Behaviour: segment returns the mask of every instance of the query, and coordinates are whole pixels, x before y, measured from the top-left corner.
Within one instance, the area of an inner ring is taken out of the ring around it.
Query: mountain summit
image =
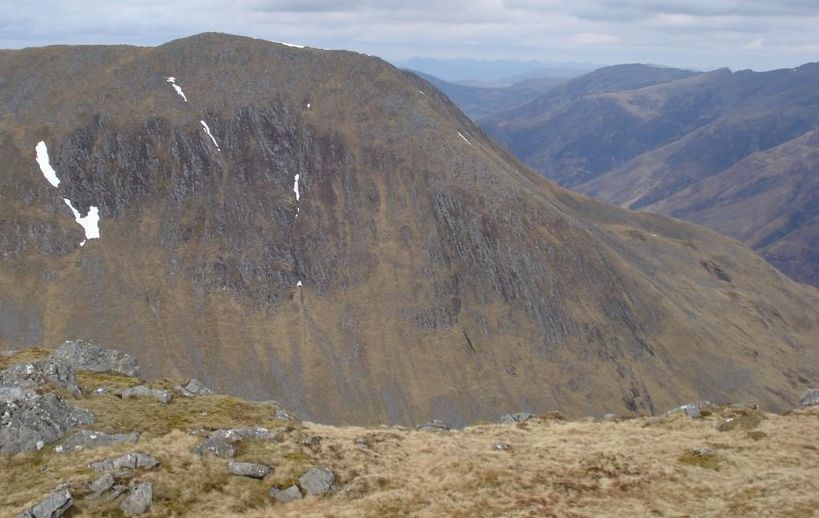
[[[152,48],[117,46],[61,46],[0,52],[0,254],[0,346],[55,345],[69,338],[91,339],[139,355],[145,376],[188,374],[217,390],[258,399],[276,399],[305,417],[332,423],[420,422],[439,417],[459,425],[513,410],[560,410],[569,415],[612,412],[652,413],[692,399],[753,400],[773,409],[786,406],[819,377],[819,291],[790,281],[742,245],[698,227],[659,216],[618,209],[557,188],[501,150],[429,83],[377,59],[353,53],[303,48],[220,34],[203,34]]]

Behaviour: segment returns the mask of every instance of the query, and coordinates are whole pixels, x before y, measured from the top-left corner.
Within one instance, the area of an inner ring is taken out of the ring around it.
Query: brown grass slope
[[[155,496],[147,516],[340,516],[359,517],[398,516],[559,516],[563,517],[638,516],[804,517],[819,514],[819,484],[815,475],[819,467],[815,433],[819,423],[819,406],[775,415],[740,406],[712,407],[701,419],[690,419],[680,412],[658,417],[596,421],[564,421],[551,414],[514,425],[480,424],[449,432],[419,432],[400,427],[339,427],[274,419],[275,407],[224,396],[176,397],[167,406],[147,399],[121,399],[113,395],[90,395],[95,386],[124,387],[141,382],[134,378],[80,372],[79,378],[85,397],[66,396],[97,414],[95,429],[115,433],[141,431],[139,442],[59,454],[51,443],[39,452],[0,457],[0,517],[12,516],[34,504],[61,483],[70,483],[77,516],[125,516],[118,508],[121,499],[89,498],[88,484],[99,476],[88,464],[134,450],[153,455],[160,463],[155,469],[117,473],[117,483],[152,482]],[[276,431],[277,440],[237,442],[239,460],[274,465],[274,472],[261,480],[229,475],[225,459],[198,456],[191,451],[203,438],[202,429],[263,426]],[[270,487],[286,487],[312,467],[327,467],[337,476],[337,493],[284,504],[273,503],[267,496]],[[302,443],[307,436],[318,436],[320,444],[309,447]],[[151,382],[152,386],[166,387],[173,379]],[[506,443],[510,449],[496,450],[496,443]],[[24,359],[17,354],[7,360],[15,363]],[[713,450],[704,456],[696,453],[703,449]]]
[[[194,375],[220,391],[258,399],[275,398],[306,417],[330,423],[420,422],[437,416],[462,425],[509,410],[561,410],[570,415],[619,411],[652,413],[692,399],[753,400],[778,409],[819,378],[819,297],[816,290],[791,282],[745,248],[710,231],[658,216],[623,211],[559,189],[503,152],[432,86],[377,59],[352,53],[296,48],[245,38],[206,33],[156,47],[53,47],[0,52],[0,254],[0,346],[55,345],[70,337],[85,338],[138,355],[148,376]],[[98,205],[102,238],[78,247],[83,233],[62,201],[66,196],[81,212]],[[46,183],[34,159],[34,145],[46,140],[53,165],[63,181],[58,190]],[[185,104],[164,78],[173,74],[190,101]],[[222,150],[217,150],[198,121],[206,119]],[[300,174],[298,217],[293,188],[294,174]]]

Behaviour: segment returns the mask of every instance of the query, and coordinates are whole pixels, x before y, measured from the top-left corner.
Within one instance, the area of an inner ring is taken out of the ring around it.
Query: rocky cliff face
[[[0,254],[0,340],[8,346],[57,344],[68,338],[90,338],[139,355],[146,376],[188,373],[216,389],[258,399],[275,398],[307,418],[333,422],[417,422],[438,416],[457,424],[497,415],[500,409],[559,409],[570,415],[619,409],[646,413],[694,398],[754,399],[773,407],[791,400],[818,376],[819,298],[815,290],[792,283],[746,249],[711,232],[656,216],[621,211],[558,189],[504,153],[428,83],[372,57],[295,47],[208,33],[157,47],[56,47],[0,52],[0,155]],[[45,178],[34,149],[42,140],[60,184],[56,187]],[[77,221],[66,200],[83,218],[97,207],[100,237],[94,240]]]

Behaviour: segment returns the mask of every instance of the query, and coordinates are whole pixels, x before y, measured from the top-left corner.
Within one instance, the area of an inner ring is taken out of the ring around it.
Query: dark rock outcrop
[[[817,405],[819,405],[819,389],[815,388],[807,391],[802,395],[799,401],[799,407],[807,407]]]
[[[86,341],[78,340],[76,341],[67,341],[54,351],[53,358],[78,370],[82,370],[94,372],[107,372],[118,373],[130,376],[139,376],[139,366],[136,360],[132,355],[115,350],[103,348]]]
[[[51,357],[35,362],[26,362],[15,365],[7,369],[0,371],[0,386],[20,386],[34,388],[45,385],[64,389],[75,395],[79,395],[80,391],[72,367],[59,359]]]
[[[43,395],[18,387],[0,389],[0,402],[0,453],[17,453],[35,450],[62,437],[65,433],[77,426],[91,424],[96,420],[91,412],[73,405],[58,394],[50,393]]]
[[[520,413],[506,414],[502,415],[499,420],[500,424],[512,424],[521,422],[525,422],[535,417],[533,414],[526,412],[518,412]]]

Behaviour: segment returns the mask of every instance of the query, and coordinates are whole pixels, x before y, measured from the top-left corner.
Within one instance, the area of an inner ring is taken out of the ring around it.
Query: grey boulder
[[[333,491],[335,488],[335,482],[336,478],[333,472],[326,468],[312,468],[298,479],[298,485],[307,495],[320,496]]]
[[[138,432],[119,434],[109,434],[97,431],[79,430],[68,438],[60,445],[56,447],[54,451],[58,453],[68,453],[77,450],[97,448],[125,442],[133,443],[137,442],[139,436]]]
[[[172,394],[169,390],[153,389],[145,385],[138,385],[140,386],[131,387],[122,391],[121,396],[124,399],[143,397],[151,397],[164,404],[168,404],[172,398]]]
[[[235,443],[245,439],[271,440],[275,440],[277,436],[268,429],[261,427],[254,428],[244,428],[222,429],[211,432],[207,439],[194,448],[194,452],[202,456],[209,455],[214,455],[223,458],[232,458],[236,453]]]
[[[17,515],[17,518],[57,518],[63,516],[74,504],[72,496],[68,487],[59,487],[38,503],[29,509]]]
[[[134,485],[130,492],[120,505],[120,509],[128,515],[139,515],[147,512],[152,502],[153,494],[153,485],[149,482]]]
[[[17,387],[1,389],[0,408],[0,453],[11,454],[30,451],[41,448],[44,444],[54,442],[76,426],[92,424],[95,420],[94,415],[87,410],[75,406],[56,394],[52,393],[40,395],[35,392]]]
[[[110,489],[114,486],[115,480],[111,473],[105,473],[97,479],[92,482],[89,486],[89,488],[92,492],[94,496],[90,498],[94,498],[106,491]]]
[[[436,419],[424,424],[418,426],[416,430],[423,431],[450,431],[450,425],[440,420]]]
[[[113,458],[91,463],[90,466],[94,471],[113,471],[121,469],[150,469],[158,465],[159,461],[152,455],[140,452],[132,452]]]
[[[802,395],[799,401],[799,407],[807,407],[817,405],[819,405],[819,388],[814,388],[807,391]]]
[[[67,341],[55,350],[52,357],[72,367],[76,370],[82,370],[96,372],[110,372],[133,376],[139,376],[139,367],[135,358],[129,354],[96,346],[89,342],[79,340],[75,341]]]
[[[228,469],[231,474],[239,476],[244,476],[253,478],[262,479],[273,471],[273,468],[267,465],[263,464],[245,462],[231,461],[228,464]]]
[[[511,424],[528,421],[535,417],[533,414],[526,412],[520,412],[507,414],[502,415],[499,420],[500,424]]]
[[[270,490],[269,495],[272,498],[277,502],[283,504],[298,500],[303,498],[301,491],[298,486],[294,485],[282,490],[275,487]]]

